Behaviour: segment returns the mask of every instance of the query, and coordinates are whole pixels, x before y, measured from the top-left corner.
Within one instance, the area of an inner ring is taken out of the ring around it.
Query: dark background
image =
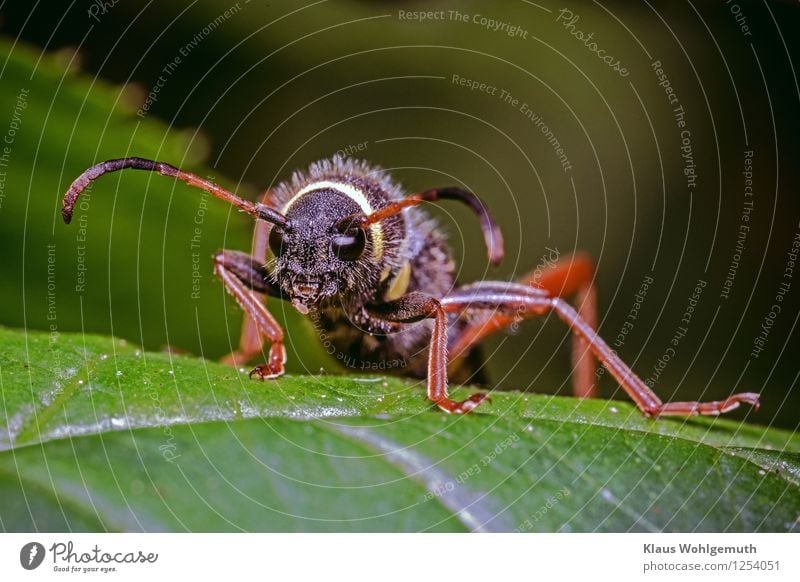
[[[800,227],[798,198],[799,88],[794,63],[798,63],[798,7],[790,2],[531,3],[527,2],[242,2],[212,30],[204,29],[235,2],[120,2],[73,2],[60,9],[49,3],[2,3],[2,33],[17,49],[43,53],[87,74],[120,86],[132,121],[166,66],[195,39],[196,44],[167,77],[145,118],[161,120],[186,141],[186,152],[163,161],[206,165],[250,197],[309,163],[350,145],[367,142],[360,155],[387,168],[412,191],[451,183],[470,188],[485,199],[505,231],[507,259],[498,269],[488,268],[476,220],[463,208],[447,204],[437,210],[461,261],[460,280],[509,279],[536,267],[552,248],[563,254],[582,248],[597,258],[602,335],[613,344],[645,277],[654,278],[620,353],[643,378],[650,377],[676,331],[698,280],[706,282],[688,329],[654,387],[664,399],[720,398],[733,391],[762,391],[763,411],[748,418],[757,423],[797,427],[797,325],[800,272],[786,280],[787,252]],[[182,208],[196,208],[196,199],[165,208],[148,199],[142,223],[164,224],[161,240],[141,240],[125,213],[114,215],[114,230],[100,236],[100,217],[95,222],[91,290],[79,301],[62,285],[58,329],[116,334],[157,350],[166,344],[213,358],[224,354],[236,340],[239,313],[221,302],[221,286],[210,280],[210,252],[219,247],[247,248],[250,225],[242,217],[218,212],[203,241],[207,292],[201,304],[191,306],[183,293],[192,281]],[[13,213],[26,199],[17,197],[0,212],[1,242],[5,249],[0,324],[47,330],[41,259],[49,233],[37,234],[37,217]],[[502,388],[569,393],[569,335],[560,321],[528,322],[516,337],[488,341],[492,378]],[[690,192],[683,171],[680,131],[650,63],[659,59],[687,115],[698,185]],[[454,74],[506,90],[542,117],[567,154],[573,169],[565,173],[545,136],[518,109],[494,96],[453,84]],[[720,297],[737,243],[744,202],[744,151],[753,151],[754,203],[744,250],[727,300]],[[334,366],[308,348],[311,329],[294,315],[273,307],[288,320],[293,351],[304,351],[303,359],[290,355],[289,369],[296,372]],[[580,18],[575,29],[593,33],[598,45],[623,63],[631,75],[621,78],[555,20],[565,6]],[[145,205],[139,182],[114,180],[94,187],[94,211],[110,213],[114,188],[124,190],[130,209]],[[98,148],[97,159],[75,158],[68,148],[38,160],[38,164],[77,167],[136,152]],[[782,281],[791,283],[760,356],[750,354]],[[470,20],[413,21],[398,17],[401,10],[457,10]],[[511,37],[473,22],[476,14],[521,27],[528,38]],[[81,109],[76,110],[77,139],[102,141],[114,136],[80,134]],[[622,396],[607,376],[602,382],[603,396]],[[731,10],[740,10],[751,34],[745,35]],[[68,281],[74,268],[59,265],[59,280]],[[74,243],[55,226],[62,249]],[[62,191],[73,177],[65,171],[58,183]],[[20,246],[20,225],[30,227]]]

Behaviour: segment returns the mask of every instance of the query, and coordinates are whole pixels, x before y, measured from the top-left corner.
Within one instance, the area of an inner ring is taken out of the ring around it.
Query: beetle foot
[[[491,403],[491,400],[486,393],[477,393],[470,396],[466,399],[460,402],[449,399],[444,399],[437,402],[436,403],[438,407],[446,412],[453,414],[466,414],[470,412],[485,401]]]
[[[249,377],[252,379],[255,375],[258,380],[274,379],[284,374],[283,366],[278,366],[269,363],[265,363],[257,366],[249,372]]]
[[[681,415],[685,416],[694,415],[718,415],[726,413],[738,408],[741,403],[745,403],[750,405],[757,411],[760,405],[759,394],[755,393],[739,393],[731,396],[722,401],[704,402],[668,402],[644,411],[646,415],[654,417],[672,415]]]
[[[268,362],[255,367],[254,369],[250,371],[249,376],[252,379],[255,374],[259,380],[272,379],[276,378],[284,374],[284,365],[286,361],[286,352],[282,342],[278,341],[271,344]]]

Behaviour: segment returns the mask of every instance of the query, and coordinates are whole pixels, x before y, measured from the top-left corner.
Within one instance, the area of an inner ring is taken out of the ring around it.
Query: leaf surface
[[[55,340],[48,334],[1,329],[0,370],[2,389],[0,441],[0,487],[3,491],[2,522],[5,530],[104,529],[115,531],[683,531],[785,531],[794,529],[800,506],[796,467],[798,437],[790,432],[716,418],[647,420],[630,404],[497,391],[478,414],[447,416],[429,406],[421,383],[382,376],[289,376],[270,382],[250,381],[245,373],[202,359],[143,351],[123,341],[105,337],[62,334]]]

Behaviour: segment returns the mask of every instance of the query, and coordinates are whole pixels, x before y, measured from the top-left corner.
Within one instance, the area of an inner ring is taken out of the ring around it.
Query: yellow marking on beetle
[[[385,295],[385,301],[392,301],[397,299],[405,294],[409,286],[411,273],[411,265],[409,261],[407,261],[395,276],[388,289]]]
[[[330,189],[335,190],[347,196],[356,203],[365,215],[369,216],[374,211],[366,197],[362,191],[352,185],[338,182],[328,181],[319,181],[308,185],[297,192],[283,207],[282,212],[285,215],[291,206],[301,197],[311,192],[324,189]],[[382,258],[384,249],[384,241],[382,225],[378,222],[369,226],[372,235],[373,245],[373,256],[378,259]]]

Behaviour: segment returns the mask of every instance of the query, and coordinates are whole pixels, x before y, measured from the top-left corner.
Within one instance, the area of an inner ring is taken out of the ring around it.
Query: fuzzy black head
[[[284,228],[273,226],[269,236],[269,246],[275,258],[270,274],[298,310],[305,313],[325,300],[340,294],[354,295],[374,287],[382,272],[382,242],[381,231],[372,227],[360,228],[348,218],[363,215],[364,209],[358,202],[362,196],[358,190],[340,185],[328,186],[323,182],[299,192],[287,204],[284,210],[287,222]]]

